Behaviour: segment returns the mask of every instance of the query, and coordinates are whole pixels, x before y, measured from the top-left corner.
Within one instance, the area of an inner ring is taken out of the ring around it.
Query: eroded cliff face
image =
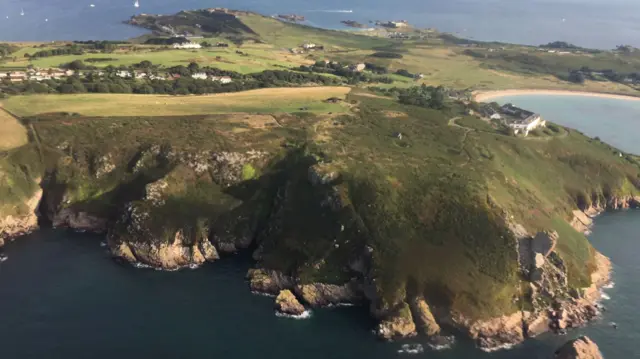
[[[349,188],[340,183],[339,169],[330,164],[319,164],[303,159],[288,162],[273,173],[259,180],[254,172],[265,170],[271,155],[254,151],[243,153],[177,153],[169,148],[153,146],[125,159],[109,155],[98,156],[89,168],[81,167],[70,155],[52,183],[44,212],[54,226],[86,231],[107,233],[109,248],[114,256],[135,265],[172,270],[187,267],[196,267],[208,261],[215,261],[221,254],[232,253],[255,246],[254,256],[258,266],[247,274],[251,290],[276,295],[288,291],[280,309],[286,313],[300,311],[297,301],[314,308],[346,304],[369,304],[371,315],[380,321],[375,331],[383,339],[394,339],[419,335],[435,339],[453,330],[465,333],[486,351],[505,348],[548,330],[561,330],[581,325],[598,314],[594,304],[600,287],[609,281],[610,264],[604,256],[596,254],[597,267],[591,278],[591,287],[580,290],[568,287],[568,268],[556,249],[559,235],[551,230],[530,235],[520,226],[512,225],[518,263],[517,274],[523,276],[517,292],[523,295],[513,299],[520,310],[495,317],[478,320],[452,310],[446,304],[431,302],[435,294],[425,287],[410,287],[405,283],[394,293],[385,293],[380,283],[386,273],[375,266],[381,252],[372,241],[350,201]],[[36,210],[43,194],[39,191],[28,202],[31,214],[18,219],[8,217],[0,221],[3,234],[19,234],[37,226]],[[589,229],[592,216],[602,211],[597,206],[576,212],[572,225],[583,232]],[[625,197],[610,201],[606,206],[613,209],[635,206],[639,198]]]
[[[38,228],[38,221],[37,210],[41,200],[43,192],[42,189],[37,189],[33,195],[26,200],[21,211],[21,214],[14,214],[3,216],[5,217],[0,216],[0,248],[4,245],[6,241],[11,240],[17,237],[28,233]]]
[[[557,350],[554,356],[555,359],[604,359],[597,345],[590,338],[583,336],[568,342],[563,346]]]

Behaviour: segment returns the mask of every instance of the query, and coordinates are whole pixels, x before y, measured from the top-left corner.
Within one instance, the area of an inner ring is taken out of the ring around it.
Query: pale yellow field
[[[341,112],[349,108],[345,105],[324,103],[324,100],[333,97],[344,98],[352,89],[348,87],[303,87],[301,88],[280,88],[262,89],[235,93],[200,96],[133,95],[127,94],[100,94],[15,96],[4,101],[4,106],[17,116],[29,116],[42,113],[65,112],[79,113],[88,116],[170,116],[227,113],[243,112],[250,113],[271,113],[305,111],[310,112]]]
[[[28,142],[27,132],[25,128],[21,125],[17,119],[0,109],[0,151],[4,151],[24,145]]]

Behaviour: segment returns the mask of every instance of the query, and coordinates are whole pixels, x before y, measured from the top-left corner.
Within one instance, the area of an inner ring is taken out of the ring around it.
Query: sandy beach
[[[562,90],[544,90],[530,89],[528,90],[525,89],[521,90],[510,90],[488,91],[481,91],[474,94],[475,101],[482,102],[487,102],[498,98],[507,96],[530,95],[559,96],[579,96],[592,97],[607,98],[640,101],[640,97],[628,95],[615,94],[591,92]]]

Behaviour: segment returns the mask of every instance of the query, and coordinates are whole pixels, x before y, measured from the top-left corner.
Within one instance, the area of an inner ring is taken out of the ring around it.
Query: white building
[[[213,76],[211,79],[212,81],[216,81],[221,83],[223,84],[227,84],[232,82],[232,81],[231,77],[227,76],[217,77],[218,76]]]
[[[119,71],[118,71],[114,74],[118,77],[125,78],[127,78],[131,77],[131,73],[129,71],[121,70]]]
[[[206,80],[208,78],[207,74],[203,72],[198,72],[200,73],[195,73],[190,76],[195,79],[199,79]]]
[[[537,128],[546,126],[546,121],[543,120],[540,115],[514,106],[511,104],[507,104],[501,107],[502,113],[509,116],[506,120],[506,124],[513,129],[515,134],[522,134],[526,137],[529,132]]]
[[[173,44],[173,48],[176,49],[200,49],[202,46],[200,44],[192,42],[186,42],[184,43],[179,43]]]
[[[310,49],[316,48],[318,46],[314,43],[306,43],[302,45],[303,48],[307,50]]]

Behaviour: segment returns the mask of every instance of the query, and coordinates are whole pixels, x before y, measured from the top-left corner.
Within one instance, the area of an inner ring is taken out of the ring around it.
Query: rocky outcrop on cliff
[[[289,290],[282,290],[276,298],[275,303],[275,307],[278,312],[283,314],[295,316],[299,316],[303,314],[305,310],[304,306],[299,302],[293,293]]]
[[[378,336],[383,339],[388,340],[411,337],[416,335],[416,327],[409,306],[405,301],[399,305],[399,307],[392,312],[384,319],[380,322],[376,331]]]
[[[106,218],[102,218],[84,211],[77,211],[72,208],[63,208],[55,213],[51,219],[52,226],[55,228],[68,228],[80,231],[85,231],[97,233],[105,233],[107,230],[108,221]]]
[[[315,283],[311,284],[301,284],[295,286],[295,291],[305,302],[314,307],[321,307],[346,303],[354,303],[360,301],[361,297],[361,291],[357,283],[353,281],[340,286],[332,284]]]
[[[37,189],[33,195],[24,202],[22,214],[14,214],[0,217],[0,247],[3,247],[5,241],[30,232],[38,228],[38,223],[37,210],[43,193],[42,189]]]
[[[250,284],[250,288],[252,292],[271,294],[276,295],[282,290],[295,288],[295,281],[290,277],[285,275],[278,271],[263,269],[250,269],[247,274],[247,278]]]
[[[604,359],[597,345],[590,338],[583,336],[567,343],[555,352],[554,359]]]
[[[409,303],[413,318],[419,333],[429,337],[434,336],[439,334],[441,329],[431,311],[430,307],[422,296],[418,296],[413,299]]]
[[[135,265],[140,265],[169,270],[173,270],[188,267],[199,266],[208,261],[214,261],[219,259],[217,251],[211,244],[206,241],[202,241],[195,244],[186,244],[183,233],[180,231],[176,233],[173,241],[168,243],[156,243],[144,241],[140,242],[124,242],[110,239],[108,243],[113,255],[117,257],[125,260]]]

